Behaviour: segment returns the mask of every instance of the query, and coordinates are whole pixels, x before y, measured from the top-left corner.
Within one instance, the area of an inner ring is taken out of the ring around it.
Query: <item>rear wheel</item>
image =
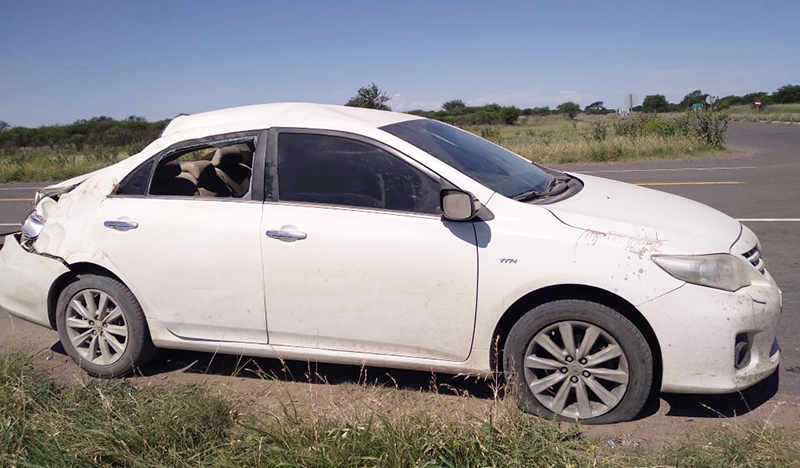
[[[115,279],[96,275],[80,275],[63,290],[59,297],[56,314],[56,321],[61,343],[69,356],[82,368],[91,375],[99,377],[116,377],[129,374],[149,361],[155,350],[150,338],[145,319],[139,303],[127,287]]]
[[[504,348],[504,368],[511,373],[510,381],[520,408],[527,412],[548,417],[555,416],[563,420],[578,420],[591,424],[608,423],[632,419],[640,412],[649,397],[653,376],[653,362],[650,347],[636,326],[618,312],[601,304],[579,300],[561,300],[541,305],[526,313],[511,329]]]

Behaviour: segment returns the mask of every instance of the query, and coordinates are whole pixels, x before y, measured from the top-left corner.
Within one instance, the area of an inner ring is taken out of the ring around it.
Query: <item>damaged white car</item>
[[[481,375],[504,371],[523,411],[595,424],[635,418],[653,391],[715,393],[735,392],[761,381],[777,369],[780,354],[776,337],[782,294],[764,267],[756,235],[737,221],[709,207],[665,193],[585,175],[558,172],[533,163],[476,136],[442,123],[406,114],[315,104],[268,104],[176,117],[145,150],[103,170],[40,190],[22,231],[5,236],[0,247],[0,307],[17,317],[57,330],[66,352],[92,376],[122,376],[147,363],[157,347]]]

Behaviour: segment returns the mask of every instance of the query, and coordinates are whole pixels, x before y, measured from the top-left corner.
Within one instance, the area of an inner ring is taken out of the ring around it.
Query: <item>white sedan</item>
[[[68,354],[92,376],[125,376],[149,361],[157,347],[481,375],[503,371],[523,411],[595,424],[634,418],[654,391],[726,393],[752,386],[777,370],[780,353],[776,338],[782,293],[764,267],[757,238],[746,226],[712,208],[672,195],[586,175],[564,173],[545,168],[464,131],[439,122],[405,114],[327,105],[293,103],[250,106],[177,117],[141,152],[107,168],[41,190],[22,230],[0,239],[0,309],[57,331]]]

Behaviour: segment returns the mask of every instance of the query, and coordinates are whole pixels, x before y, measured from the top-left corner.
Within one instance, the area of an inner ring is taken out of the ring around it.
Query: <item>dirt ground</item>
[[[493,382],[432,373],[365,367],[293,362],[284,363],[274,359],[257,359],[179,351],[160,351],[152,363],[132,380],[140,385],[204,384],[237,401],[242,411],[260,411],[274,414],[279,417],[287,411],[315,411],[334,416],[374,410],[391,413],[397,411],[421,411],[454,421],[484,421],[509,402],[502,400]],[[776,376],[739,394],[718,396],[702,395],[663,395],[648,407],[639,420],[604,426],[584,426],[584,433],[602,438],[656,447],[696,435],[722,425],[771,425],[797,428],[800,424],[800,400],[789,396],[775,397],[778,385]],[[78,384],[90,380],[66,355],[58,342],[57,333],[0,313],[0,350],[19,349],[33,356],[35,365],[59,381]]]

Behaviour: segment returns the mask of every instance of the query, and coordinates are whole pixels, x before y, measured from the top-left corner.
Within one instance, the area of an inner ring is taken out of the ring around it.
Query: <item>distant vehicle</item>
[[[482,375],[504,371],[523,411],[590,423],[605,423],[635,418],[655,388],[668,392],[726,393],[749,387],[776,371],[780,354],[776,337],[782,294],[764,266],[757,237],[739,222],[709,207],[673,195],[595,177],[551,170],[450,125],[410,115],[346,107],[296,103],[251,106],[178,117],[143,151],[112,166],[41,190],[21,232],[6,235],[0,245],[0,307],[17,316],[56,330],[66,351],[89,375],[105,377],[123,376],[148,363],[157,347]]]

